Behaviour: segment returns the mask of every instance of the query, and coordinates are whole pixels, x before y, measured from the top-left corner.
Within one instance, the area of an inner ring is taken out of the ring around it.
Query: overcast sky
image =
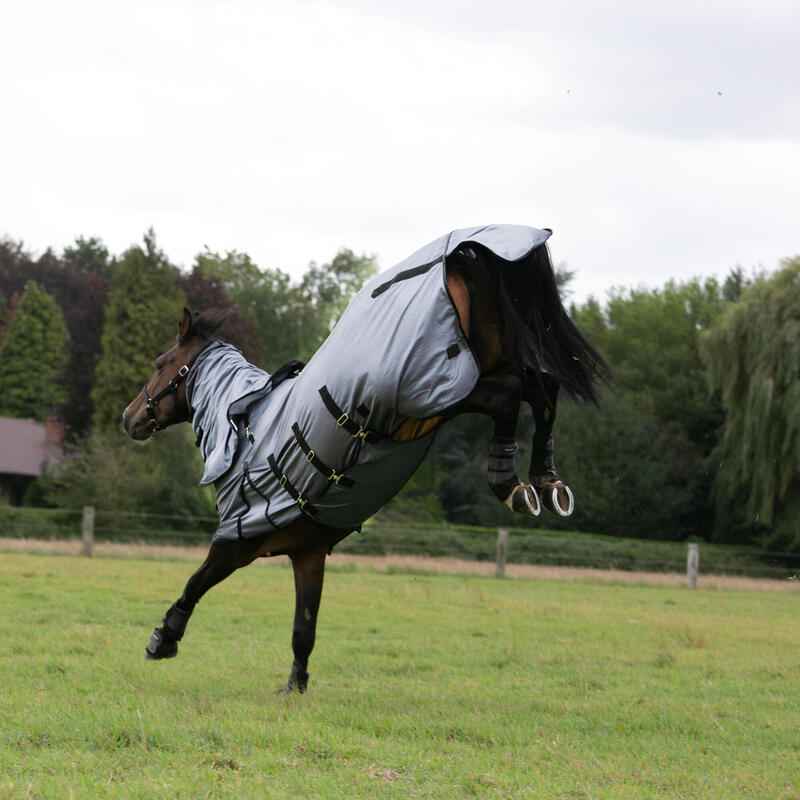
[[[797,0],[696,0],[534,3],[519,0],[276,2],[237,0],[147,1],[27,0],[3,3],[0,18],[0,234],[23,241],[30,250],[61,249],[79,235],[101,237],[112,252],[121,252],[152,225],[170,260],[188,268],[201,248],[246,251],[262,267],[279,267],[299,277],[310,260],[328,261],[341,246],[377,255],[383,269],[452,228],[498,221],[553,228],[553,260],[575,270],[574,298],[604,297],[610,286],[661,285],[666,279],[725,274],[733,266],[776,268],[781,258],[800,254],[800,6]]]

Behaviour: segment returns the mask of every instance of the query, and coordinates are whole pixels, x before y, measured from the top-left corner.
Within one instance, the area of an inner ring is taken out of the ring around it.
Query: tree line
[[[720,542],[757,544],[767,549],[800,550],[800,352],[800,258],[792,258],[773,274],[747,274],[737,267],[723,280],[670,281],[658,289],[613,289],[603,302],[593,298],[569,308],[574,319],[612,366],[615,378],[599,411],[561,401],[555,429],[557,465],[576,495],[576,513],[566,521],[549,516],[529,524],[629,537],[680,540],[692,537]],[[11,239],[0,240],[0,415],[40,419],[56,413],[65,423],[71,456],[33,486],[30,503],[203,515],[214,515],[213,491],[196,486],[202,469],[188,426],[172,428],[146,448],[129,442],[120,429],[120,412],[151,373],[153,357],[171,346],[176,320],[184,304],[194,309],[222,308],[230,312],[221,336],[239,347],[249,359],[270,372],[292,358],[308,359],[322,343],[354,293],[378,269],[374,258],[343,249],[327,264],[312,263],[297,282],[279,268],[259,268],[246,253],[201,251],[188,272],[171,265],[150,230],[139,244],[114,257],[98,238],[80,238],[59,255],[49,250],[36,259]],[[486,454],[492,427],[486,419],[467,416],[445,426],[425,463],[399,496],[382,513],[385,519],[494,525],[512,522],[486,488]],[[525,467],[533,424],[530,413],[521,416],[519,468]],[[561,268],[558,278],[567,294],[572,274]]]

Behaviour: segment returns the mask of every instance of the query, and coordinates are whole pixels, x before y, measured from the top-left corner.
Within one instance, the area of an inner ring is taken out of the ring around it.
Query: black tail
[[[547,245],[540,245],[519,261],[508,263],[481,247],[481,254],[489,272],[489,282],[505,328],[503,345],[515,368],[529,380],[539,382],[542,371],[551,375],[572,399],[599,405],[598,383],[610,383],[611,371],[601,355],[584,337],[570,318],[562,303]]]

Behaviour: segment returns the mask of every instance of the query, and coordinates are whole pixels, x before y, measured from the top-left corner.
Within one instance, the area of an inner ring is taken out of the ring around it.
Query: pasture
[[[329,563],[308,695],[274,696],[288,675],[294,594],[291,569],[255,565],[234,575],[200,602],[176,659],[156,663],[143,660],[145,642],[194,566],[185,560],[101,559],[1,553],[0,564],[0,798],[371,798],[375,797],[642,798],[800,798],[800,623],[797,592],[694,591],[658,586],[388,573],[336,567],[336,555]]]

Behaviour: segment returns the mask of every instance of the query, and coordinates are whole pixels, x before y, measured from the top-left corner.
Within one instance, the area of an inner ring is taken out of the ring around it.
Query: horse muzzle
[[[136,441],[144,441],[152,437],[155,427],[151,419],[144,413],[143,409],[135,409],[134,406],[140,405],[139,398],[129,405],[122,413],[122,424],[126,434],[132,439]]]

